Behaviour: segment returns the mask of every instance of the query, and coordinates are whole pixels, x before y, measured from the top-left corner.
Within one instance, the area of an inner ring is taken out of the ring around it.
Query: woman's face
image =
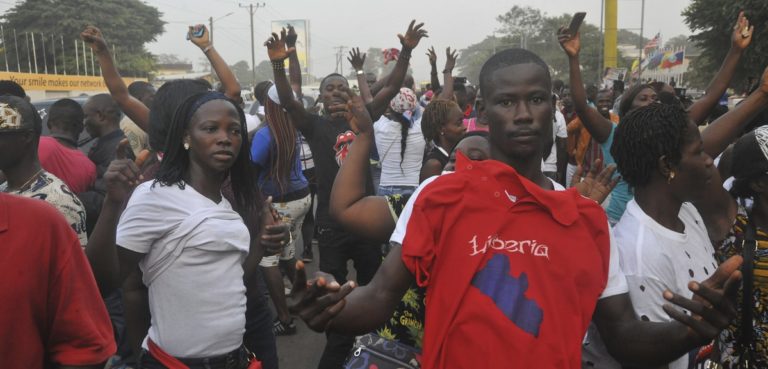
[[[651,104],[657,102],[657,95],[655,91],[651,88],[645,88],[638,93],[634,98],[632,102],[631,111]]]
[[[224,172],[231,168],[238,156],[243,141],[240,118],[237,110],[229,101],[217,99],[204,103],[193,115],[187,131],[186,141],[189,145],[190,162],[215,173]]]
[[[692,122],[688,122],[687,128],[681,149],[681,158],[679,164],[672,166],[675,173],[675,178],[671,180],[670,185],[673,186],[674,191],[679,194],[684,201],[692,201],[700,199],[707,194],[707,185],[713,180],[715,173],[715,168],[713,164],[713,160],[703,149],[703,143],[698,128]]]
[[[441,133],[448,141],[454,145],[461,139],[466,131],[466,127],[463,126],[463,112],[458,108],[456,107],[450,111],[447,117],[447,120],[441,129]]]

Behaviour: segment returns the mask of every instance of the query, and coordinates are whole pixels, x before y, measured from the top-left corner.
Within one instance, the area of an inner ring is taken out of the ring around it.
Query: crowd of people
[[[426,51],[431,67],[428,88],[417,88],[408,71],[413,53],[428,35],[423,23],[412,21],[401,35],[395,66],[386,77],[364,73],[366,55],[355,48],[348,55],[357,81],[332,73],[322,79],[315,105],[305,99],[293,27],[272,34],[264,44],[275,77],[255,85],[253,93],[263,109],[253,115],[245,113],[240,84],[212,44],[205,26],[190,27],[188,38],[208,59],[220,85],[201,80],[173,80],[156,88],[147,82],[124,83],[100,29],[88,25],[80,36],[96,54],[108,92],[91,96],[83,105],[65,98],[50,106],[45,124],[19,84],[0,80],[0,276],[7,281],[0,295],[0,330],[0,366],[6,368],[278,368],[275,336],[297,334],[296,316],[312,329],[326,334],[326,345],[319,362],[304,365],[323,369],[388,367],[435,368],[591,368],[653,367],[768,368],[768,113],[768,68],[739,106],[724,112],[719,104],[752,40],[753,28],[742,12],[735,23],[729,53],[701,99],[694,101],[678,96],[670,84],[635,80],[625,89],[585,85],[580,68],[580,35],[562,27],[556,36],[570,65],[568,82],[553,80],[547,62],[526,49],[500,50],[483,63],[477,87],[454,75],[458,51],[447,48],[441,80],[435,48]],[[83,129],[96,140],[86,155],[77,145]],[[304,265],[317,260],[320,272],[308,278]],[[349,280],[348,261],[355,268],[355,280]]]

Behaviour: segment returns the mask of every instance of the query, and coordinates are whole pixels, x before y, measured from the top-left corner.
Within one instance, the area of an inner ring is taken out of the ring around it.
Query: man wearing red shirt
[[[391,240],[394,246],[369,285],[354,289],[354,284],[339,285],[326,275],[304,290],[300,272],[293,294],[300,301],[292,307],[313,329],[355,334],[370,332],[388,318],[406,290],[414,281],[427,289],[422,368],[581,368],[581,343],[590,320],[595,322],[614,356],[627,365],[660,366],[713,339],[734,316],[733,303],[724,297],[724,282],[730,292],[738,283],[740,258],[731,259],[718,269],[717,276],[694,286],[696,301],[665,293],[666,299],[700,316],[698,320],[671,307],[664,309],[681,323],[651,323],[639,321],[634,315],[605,216],[599,205],[578,195],[574,190],[556,192],[554,184],[540,171],[543,148],[552,145],[552,115],[551,82],[548,66],[536,55],[521,48],[502,51],[487,60],[480,73],[481,112],[490,126],[491,160],[475,163],[460,157],[456,172],[423,183],[406,205]]]
[[[52,364],[62,368],[99,368],[116,351],[111,324],[87,260],[81,248],[77,237],[65,220],[54,208],[44,202],[0,193],[0,278],[3,282],[0,288],[0,332],[4,332],[0,337],[0,365],[4,368],[49,368]]]
[[[50,132],[50,137],[41,137],[39,142],[38,151],[39,160],[44,169],[62,180],[75,193],[85,192],[93,185],[96,179],[96,166],[84,153],[77,149],[77,141],[84,128],[83,120],[84,114],[82,107],[72,99],[62,99],[55,102],[50,108],[47,122]]]

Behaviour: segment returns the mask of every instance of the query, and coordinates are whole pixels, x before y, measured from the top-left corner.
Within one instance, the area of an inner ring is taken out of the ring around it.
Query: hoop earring
[[[671,182],[675,177],[675,172],[670,172],[670,173],[668,177],[667,183],[670,184],[671,184]]]
[[[184,149],[187,151],[188,151],[190,146],[189,143],[185,142],[183,145]]]

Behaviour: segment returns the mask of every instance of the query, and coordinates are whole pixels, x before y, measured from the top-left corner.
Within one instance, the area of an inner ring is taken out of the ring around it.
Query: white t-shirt
[[[401,123],[382,116],[374,125],[374,135],[382,169],[380,182],[380,186],[418,186],[421,167],[426,143],[423,137],[420,120],[416,120],[409,129],[406,141],[406,148],[401,164]]]
[[[691,298],[693,294],[687,287],[690,280],[703,281],[713,274],[717,267],[713,247],[703,220],[696,208],[691,203],[683,203],[678,216],[685,226],[685,233],[678,233],[662,226],[646,214],[633,198],[627,205],[626,211],[614,229],[620,256],[621,268],[626,276],[633,307],[639,319],[654,322],[668,322],[673,319],[661,308],[667,302],[662,295],[666,289],[687,298]],[[596,330],[590,327],[588,342],[584,349],[584,360],[592,361],[598,368],[622,368],[608,353]],[[669,369],[688,369],[688,357],[684,356],[669,364]]]
[[[223,355],[240,347],[245,329],[246,299],[242,265],[248,253],[250,237],[242,219],[224,198],[217,204],[187,185],[182,189],[175,185],[166,186],[150,181],[138,186],[131,197],[117,227],[116,242],[119,246],[145,255],[138,264],[144,273],[143,279],[149,290],[149,303],[152,318],[148,336],[164,350],[175,357],[196,358]],[[143,347],[147,348],[146,338]]]
[[[546,160],[543,160],[542,165],[542,172],[557,172],[557,147],[556,142],[557,138],[567,138],[567,126],[564,115],[559,111],[555,111],[555,120],[553,123],[553,145],[549,155]]]

